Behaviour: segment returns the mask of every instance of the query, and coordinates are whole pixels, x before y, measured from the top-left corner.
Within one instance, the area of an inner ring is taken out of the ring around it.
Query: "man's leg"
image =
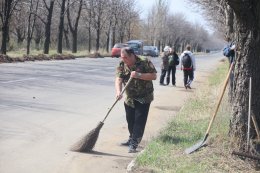
[[[170,65],[167,71],[166,84],[169,85],[170,81],[170,76],[172,69],[172,67]]]
[[[135,102],[135,120],[133,128],[132,138],[130,144],[129,152],[135,152],[135,150],[140,142],[143,136],[146,124],[147,119],[150,106],[150,103],[146,104],[141,104],[140,102],[136,101]]]
[[[183,70],[184,76],[184,85],[187,90],[187,86],[185,85],[187,85],[188,75],[188,71],[187,70]]]
[[[176,76],[175,78],[176,70],[176,66],[173,66],[172,69],[172,85],[176,86],[174,85],[176,85]]]
[[[131,107],[124,103],[126,115],[127,125],[128,123],[129,138],[127,142],[122,143],[122,145],[129,145],[130,141],[132,137],[134,124],[135,118],[135,109]]]
[[[164,79],[166,74],[166,70],[162,69],[161,71],[160,82],[161,85],[164,85]]]
[[[192,88],[190,86],[194,78],[194,71],[192,70],[190,70],[188,74],[188,78],[189,78],[187,83],[187,87],[190,89]]]

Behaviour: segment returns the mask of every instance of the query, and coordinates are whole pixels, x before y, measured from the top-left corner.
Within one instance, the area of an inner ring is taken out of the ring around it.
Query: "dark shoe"
[[[186,90],[187,88],[191,89],[190,85],[188,83],[186,86]]]
[[[166,84],[162,83],[159,84],[162,86],[166,86]]]
[[[127,152],[132,153],[136,153],[137,151],[135,146],[133,145],[129,145],[129,151]]]
[[[176,87],[176,85],[174,84],[171,86]]]
[[[130,139],[129,139],[125,142],[123,142],[119,145],[124,146],[129,146],[130,144]]]

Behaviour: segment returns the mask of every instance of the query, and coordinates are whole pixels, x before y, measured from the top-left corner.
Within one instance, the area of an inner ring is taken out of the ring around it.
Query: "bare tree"
[[[6,54],[7,50],[7,45],[9,34],[9,23],[12,15],[14,11],[15,7],[20,0],[4,0],[0,2],[0,16],[2,27],[2,41],[1,48],[0,52],[3,54]]]
[[[68,24],[66,24],[63,29],[64,33],[65,40],[66,46],[67,49],[70,50],[70,46],[69,33],[69,28]]]
[[[36,17],[38,9],[39,1],[39,0],[36,1],[36,4],[33,2],[35,2],[34,0],[30,0],[30,1],[29,5],[30,4],[29,10],[28,14],[29,13],[28,21],[27,32],[27,55],[31,54],[30,53],[30,48],[31,42],[33,35],[36,21],[37,17],[37,15]],[[34,5],[34,3],[35,4],[35,8]]]
[[[37,20],[36,19],[35,24],[33,37],[35,44],[35,46],[37,50],[40,50],[40,45],[42,41],[44,36],[44,31],[45,33],[44,28],[44,24],[41,22]]]
[[[61,5],[60,9],[61,7],[60,16],[59,26],[58,37],[58,41],[57,52],[61,54],[62,52],[62,43],[63,39],[64,25],[65,8],[66,4],[66,0],[61,0]]]
[[[104,26],[106,19],[107,21],[108,16],[106,16],[107,4],[107,0],[97,0],[93,2],[93,7],[92,5],[93,11],[93,19],[92,17],[93,24],[92,22],[95,32],[96,30],[96,44],[95,48],[97,52],[98,51],[100,47],[100,35],[102,30],[105,25]]]
[[[45,24],[45,36],[44,47],[44,51],[43,49],[44,54],[48,54],[49,52],[50,43],[51,33],[51,28],[53,12],[55,0],[43,0],[43,2],[44,6],[47,11],[46,18],[46,20],[42,19],[38,14],[38,17],[40,17],[42,22]],[[46,3],[50,2],[49,3],[49,4]]]
[[[82,20],[86,21],[85,24],[87,28],[88,38],[88,51],[90,52],[92,48],[92,23],[93,13],[93,9],[92,7],[94,6],[93,2],[94,4],[94,0],[87,0],[84,5],[85,5],[85,12],[83,16],[84,19]]]
[[[79,21],[81,14],[83,2],[83,0],[79,0],[79,3],[78,4],[76,3],[71,4],[70,0],[68,0],[68,3],[67,16],[69,28],[72,34],[72,53],[76,53],[77,51],[77,41],[78,27]],[[73,12],[75,13],[75,19],[72,25],[72,21],[71,10],[76,8],[76,4],[78,8],[77,11]]]
[[[17,38],[17,44],[20,45],[21,45],[26,37],[27,20],[26,9],[26,5],[28,5],[24,3],[21,3],[17,4],[13,14],[13,17],[11,21],[10,22],[10,33],[14,34]]]

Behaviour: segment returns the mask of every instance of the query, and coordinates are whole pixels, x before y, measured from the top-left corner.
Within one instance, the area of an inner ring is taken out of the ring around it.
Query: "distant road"
[[[77,173],[86,172],[123,172],[128,161],[132,159],[134,155],[128,154],[126,148],[121,148],[116,144],[127,137],[127,131],[125,125],[125,120],[122,102],[118,103],[107,119],[101,135],[97,145],[98,155],[81,154],[68,151],[70,146],[77,141],[83,135],[96,126],[99,121],[103,119],[105,115],[115,98],[114,80],[115,74],[115,67],[120,60],[116,58],[104,58],[100,59],[80,58],[82,59],[57,61],[44,61],[4,64],[0,64],[0,156],[0,172],[7,173],[62,173],[73,172]],[[207,54],[205,55],[197,55],[197,67],[198,71],[195,74],[195,84],[197,75],[206,74],[212,71],[222,57],[220,54]],[[175,90],[181,93],[185,91],[182,86],[182,72],[177,70],[177,88],[158,86],[160,73],[160,58],[151,58],[157,68],[158,74],[157,80],[154,83],[156,95],[160,96],[169,90]],[[103,166],[99,163],[103,161]],[[155,102],[154,106],[159,103]]]

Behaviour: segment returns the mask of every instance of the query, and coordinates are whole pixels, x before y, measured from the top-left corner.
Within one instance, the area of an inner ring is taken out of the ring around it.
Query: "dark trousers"
[[[167,83],[166,82],[167,86],[170,82],[170,74],[172,77],[172,85],[175,85],[176,84],[176,80],[175,76],[176,72],[176,66],[175,65],[173,66],[169,66],[167,73],[167,75],[166,79]]]
[[[131,140],[130,139],[130,143],[136,146],[139,144],[143,136],[147,119],[150,105],[150,103],[146,104],[141,104],[140,102],[136,101],[134,101],[134,104],[135,108],[129,106],[125,104],[126,118],[128,124],[128,128],[130,136],[129,136]]]
[[[167,71],[166,69],[161,69],[160,83],[160,84],[164,84],[164,81]]]
[[[184,86],[186,86],[186,85],[191,83],[193,81],[194,77],[194,71],[192,70],[183,70],[184,74]]]

